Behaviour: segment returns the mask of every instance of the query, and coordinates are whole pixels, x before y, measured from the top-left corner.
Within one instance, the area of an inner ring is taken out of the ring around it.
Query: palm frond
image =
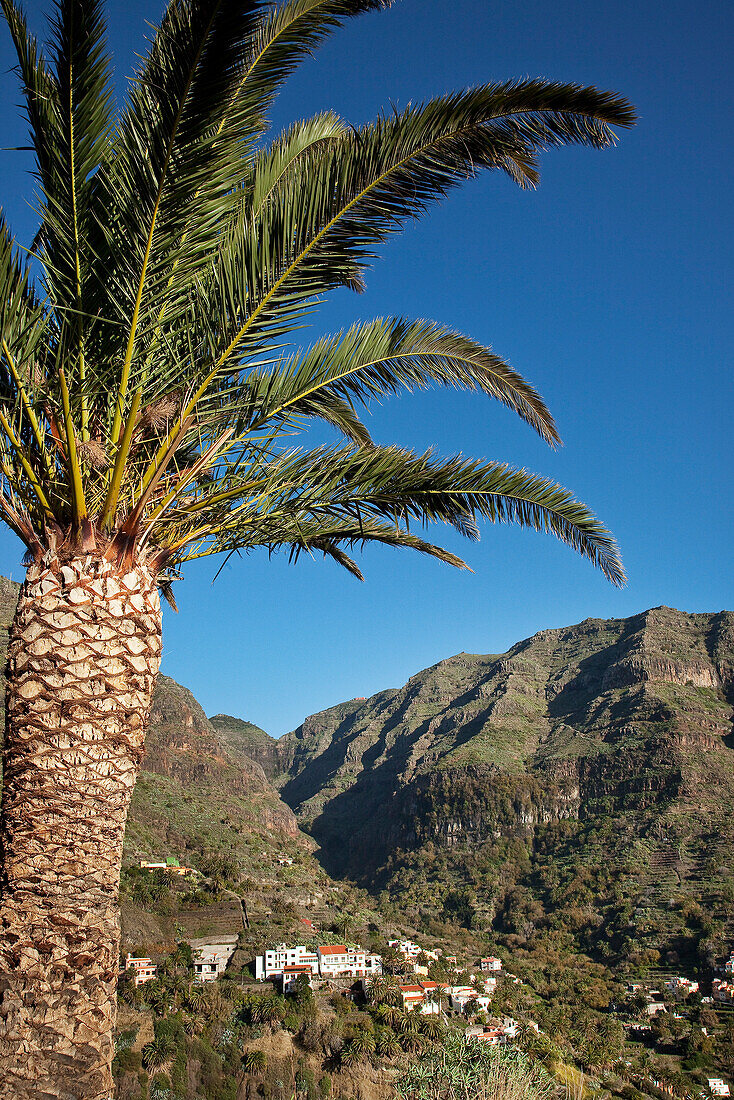
[[[379,319],[356,325],[344,334],[323,338],[311,349],[265,372],[251,372],[248,378],[249,391],[244,404],[253,410],[247,426],[256,430],[274,416],[288,412],[306,415],[319,415],[319,401],[334,394],[361,404],[397,393],[402,389],[423,389],[434,383],[482,391],[515,411],[550,444],[560,441],[550,413],[537,392],[512,368],[490,350],[461,335],[429,321],[407,321],[401,318]]]
[[[206,487],[181,510],[169,512],[157,533],[157,543],[180,549],[189,541],[210,538],[212,554],[288,541],[273,536],[285,523],[292,532],[294,522],[304,529],[315,530],[311,525],[346,521],[351,532],[367,532],[371,522],[391,521],[397,530],[408,530],[409,524],[443,523],[454,527],[465,537],[478,538],[477,519],[514,524],[553,534],[595,564],[613,584],[623,584],[624,574],[614,539],[592,513],[565,489],[550,480],[498,463],[482,463],[461,458],[437,459],[429,452],[422,455],[392,447],[320,448],[308,453],[295,452],[274,462],[261,464],[228,479],[225,473],[217,477],[215,489]]]
[[[536,81],[485,86],[437,99],[343,135],[339,141],[324,146],[317,157],[284,181],[249,232],[232,233],[213,270],[211,310],[223,321],[219,365],[248,352],[252,343],[286,330],[309,300],[354,278],[355,264],[362,266],[374,258],[376,246],[456,185],[476,175],[481,168],[503,170],[523,185],[537,182],[536,154],[553,144],[576,143],[600,147],[614,142],[613,125],[630,125],[634,116],[625,99],[595,89]]]
[[[113,157],[103,177],[106,198],[116,215],[108,253],[117,260],[111,304],[121,322],[124,341],[111,430],[112,443],[117,444],[124,416],[132,365],[145,334],[156,326],[165,295],[167,309],[176,315],[169,299],[187,297],[192,276],[210,259],[223,218],[230,209],[232,189],[242,176],[243,163],[236,145],[225,145],[216,127],[228,108],[263,5],[261,0],[193,0],[168,5],[120,122]],[[197,201],[197,217],[191,220],[191,203]]]

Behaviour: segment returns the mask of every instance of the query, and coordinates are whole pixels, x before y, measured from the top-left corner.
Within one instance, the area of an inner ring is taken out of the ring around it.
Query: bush
[[[395,1088],[399,1100],[551,1100],[555,1087],[551,1078],[541,1069],[532,1065],[521,1052],[500,1047],[488,1047],[461,1034],[452,1034],[443,1045],[428,1052],[396,1079]]]

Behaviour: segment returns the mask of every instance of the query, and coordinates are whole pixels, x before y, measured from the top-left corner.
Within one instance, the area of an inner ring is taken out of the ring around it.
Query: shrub
[[[554,1091],[554,1083],[543,1070],[532,1065],[521,1052],[500,1047],[488,1047],[463,1035],[454,1034],[449,1036],[441,1047],[431,1049],[397,1078],[395,1088],[399,1100],[550,1100]]]

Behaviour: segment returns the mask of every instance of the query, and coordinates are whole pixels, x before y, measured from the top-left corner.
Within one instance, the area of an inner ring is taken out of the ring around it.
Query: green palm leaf
[[[300,122],[266,140],[269,106],[288,75],[345,19],[386,5],[380,0],[175,0],[169,5],[120,111],[112,102],[101,0],[59,0],[45,55],[13,0],[0,0],[14,41],[38,170],[40,229],[33,249],[43,274],[37,285],[19,260],[9,230],[0,220],[0,511],[37,558],[50,546],[101,552],[124,565],[140,554],[169,573],[195,556],[253,550],[325,554],[360,576],[350,552],[369,542],[411,548],[460,566],[460,559],[410,529],[441,522],[474,539],[480,520],[515,523],[551,533],[593,561],[616,584],[624,577],[614,541],[588,510],[554,482],[507,466],[374,446],[359,413],[375,399],[437,383],[482,392],[513,410],[553,446],[559,440],[554,420],[534,388],[491,350],[437,322],[378,317],[296,352],[291,335],[323,295],[339,285],[361,290],[366,268],[384,240],[482,168],[505,171],[523,187],[536,183],[539,152],[557,144],[607,145],[634,117],[624,99],[595,89],[536,80],[487,85],[431,100],[354,130],[330,112]],[[313,448],[309,433],[315,421],[342,435],[346,445]]]

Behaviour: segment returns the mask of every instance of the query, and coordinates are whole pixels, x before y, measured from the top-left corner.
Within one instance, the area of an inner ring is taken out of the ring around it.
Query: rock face
[[[208,720],[215,729],[220,740],[235,758],[245,758],[255,762],[260,766],[269,780],[280,774],[282,769],[279,751],[279,741],[272,737],[259,727],[247,721],[218,713]]]
[[[261,766],[241,751],[233,751],[208,719],[191,692],[166,676],[160,675],[155,688],[144,761],[144,770],[177,780],[184,786],[216,787],[219,793],[226,792],[241,802],[244,815],[268,829],[294,837],[299,836],[299,828],[293,812],[280,798],[268,780]]]
[[[311,717],[277,744],[280,793],[319,844],[327,870],[373,886],[395,850],[412,850],[428,842],[445,846],[531,830],[540,824],[628,811],[663,813],[667,808],[699,806],[731,814],[729,786],[734,758],[732,727],[734,694],[734,616],[729,612],[690,615],[662,606],[625,620],[589,620],[569,628],[543,631],[499,656],[457,655],[412,677],[404,687],[341,705]]]

